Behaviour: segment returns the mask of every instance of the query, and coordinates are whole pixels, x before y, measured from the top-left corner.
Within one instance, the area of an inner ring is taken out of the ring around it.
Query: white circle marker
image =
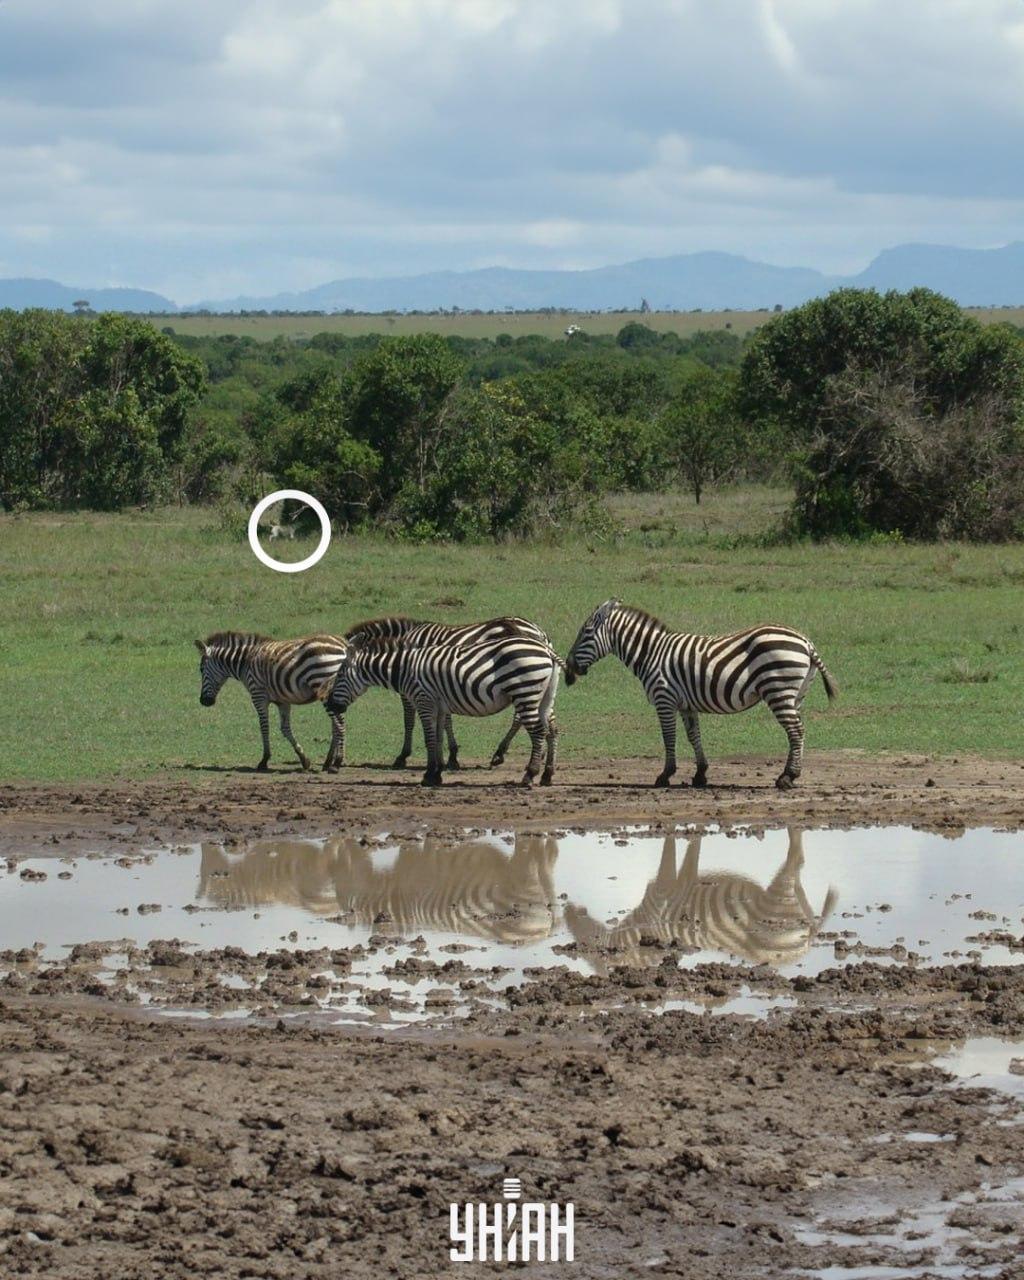
[[[263,498],[252,511],[248,525],[248,539],[253,552],[261,563],[276,571],[286,573],[299,573],[315,565],[324,555],[329,545],[331,537],[330,519],[323,505],[308,493],[299,490],[285,489],[270,494]],[[289,499],[308,505],[315,513],[321,524],[321,539],[313,553],[301,561],[287,562],[277,560],[268,554],[259,541],[258,531],[259,521],[264,512],[274,504]]]

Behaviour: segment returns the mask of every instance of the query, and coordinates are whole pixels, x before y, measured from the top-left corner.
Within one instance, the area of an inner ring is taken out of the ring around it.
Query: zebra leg
[[[268,702],[264,697],[252,696],[253,704],[258,716],[263,746],[263,756],[256,767],[257,771],[267,771],[271,754],[269,729]]]
[[[284,737],[289,741],[297,756],[304,771],[311,769],[311,762],[292,732],[290,721],[291,709],[290,705],[285,703],[279,703],[278,708],[281,731]]]
[[[452,714],[446,713],[444,723],[444,727],[447,738],[449,752],[446,766],[447,770],[460,770],[460,765],[458,759],[459,746],[456,740],[453,728]]]
[[[703,750],[698,715],[693,710],[682,710],[681,714],[688,739],[693,749],[696,763],[696,771],[691,784],[694,788],[704,788],[707,784],[706,778],[708,766],[708,762]]]
[[[412,701],[404,695],[401,695],[404,721],[404,734],[402,750],[392,763],[392,768],[399,769],[404,768],[408,759],[412,752],[412,744],[413,732],[416,716],[416,709]]]
[[[345,724],[343,715],[331,714],[332,733],[330,746],[323,767],[323,771],[336,773],[344,762],[345,734]]]
[[[675,701],[669,694],[656,695],[655,704],[663,738],[665,757],[663,770],[655,780],[654,787],[668,787],[670,778],[675,774],[677,768],[676,757],[676,727],[677,707]]]
[[[558,729],[553,712],[548,718],[546,737],[547,737],[547,753],[544,770],[541,776],[541,785],[551,785],[556,761]]]
[[[538,718],[533,720],[524,719],[523,724],[529,734],[532,745],[531,755],[521,785],[525,787],[531,787],[534,780],[540,772],[541,766],[541,759],[544,751],[545,741],[548,736],[548,724]]]
[[[442,767],[440,733],[443,723],[443,709],[428,701],[415,705],[419,714],[424,737],[427,756],[427,768],[422,779],[422,786],[437,786],[442,784]]]
[[[783,691],[776,695],[770,695],[766,700],[772,712],[786,733],[789,743],[789,751],[785,767],[776,780],[776,786],[781,790],[791,789],[802,770],[802,760],[804,736],[804,730],[798,700],[792,691]]]
[[[509,730],[498,745],[490,761],[490,768],[499,767],[504,761],[508,748],[522,726],[516,713]]]

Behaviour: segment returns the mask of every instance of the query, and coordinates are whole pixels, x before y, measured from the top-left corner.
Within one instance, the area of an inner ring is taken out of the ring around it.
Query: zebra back
[[[471,645],[487,639],[509,636],[522,636],[540,640],[550,645],[547,635],[535,624],[528,620],[513,616],[505,616],[468,624],[451,624],[419,620],[397,615],[363,621],[349,628],[344,635],[352,645],[363,645],[376,641],[400,640],[405,646],[418,648],[450,644]]]
[[[336,674],[348,646],[344,638],[327,634],[318,634],[291,640],[275,640],[255,633],[219,632],[206,639],[206,658],[221,664],[227,673],[243,682],[251,691],[262,692],[272,701],[303,703],[314,701],[321,686]]]

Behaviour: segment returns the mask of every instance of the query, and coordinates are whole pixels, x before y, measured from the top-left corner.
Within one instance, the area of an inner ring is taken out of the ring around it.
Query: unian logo
[[[515,1261],[574,1261],[574,1206],[571,1202],[564,1205],[527,1201],[520,1204],[522,1188],[520,1179],[510,1177],[503,1180],[502,1188],[503,1200],[495,1203],[470,1202],[450,1205],[450,1260],[456,1262]]]

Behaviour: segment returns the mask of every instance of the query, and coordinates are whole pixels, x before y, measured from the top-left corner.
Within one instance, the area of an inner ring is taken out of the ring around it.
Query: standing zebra
[[[290,721],[291,706],[315,702],[319,688],[335,675],[347,647],[344,638],[328,635],[317,635],[290,641],[276,641],[260,635],[229,631],[212,634],[204,641],[196,640],[195,644],[200,653],[201,705],[212,706],[227,679],[236,678],[247,688],[258,716],[263,746],[263,756],[256,768],[265,772],[270,758],[268,707],[272,702],[278,706],[281,732],[292,746],[304,770],[311,768],[311,762],[292,733]],[[344,759],[344,721],[339,715],[331,714],[332,732],[331,743],[323,767],[325,771],[335,772]]]
[[[676,714],[681,716],[697,762],[692,786],[705,787],[708,763],[702,747],[698,717],[701,712],[724,714],[745,710],[764,700],[788,736],[789,748],[786,766],[775,782],[779,789],[790,789],[801,772],[804,732],[800,708],[815,671],[819,670],[830,702],[838,688],[810,641],[797,632],[781,626],[763,625],[733,634],[714,637],[674,632],[649,614],[615,599],[602,603],[584,623],[566,661],[566,681],[570,684],[611,651],[638,677],[657,713],[664,741],[665,764],[654,785],[667,786],[676,769]]]
[[[550,784],[555,764],[557,731],[552,713],[561,662],[547,642],[513,633],[467,646],[451,645],[411,648],[401,640],[373,640],[350,644],[334,679],[320,690],[329,714],[345,714],[353,701],[371,686],[390,688],[411,702],[420,718],[429,759],[422,785],[439,785],[442,780],[441,738],[446,717],[454,713],[475,717],[491,715],[511,705],[516,709],[516,719],[530,735],[533,750],[522,783],[528,787],[540,771],[540,762],[546,738],[547,754],[541,784]]]
[[[488,639],[508,635],[522,635],[550,645],[547,635],[533,623],[519,617],[500,617],[478,623],[459,625],[422,621],[398,615],[392,615],[360,622],[346,630],[345,639],[352,644],[372,640],[401,639],[402,643],[412,648],[451,644],[466,646]],[[392,768],[404,768],[411,753],[416,711],[411,700],[403,695],[404,736],[402,749],[392,764]],[[494,752],[490,764],[492,768],[502,765],[509,746],[520,728],[519,718],[514,718],[511,727]],[[459,769],[458,747],[449,713],[444,726],[449,751],[446,769]]]

